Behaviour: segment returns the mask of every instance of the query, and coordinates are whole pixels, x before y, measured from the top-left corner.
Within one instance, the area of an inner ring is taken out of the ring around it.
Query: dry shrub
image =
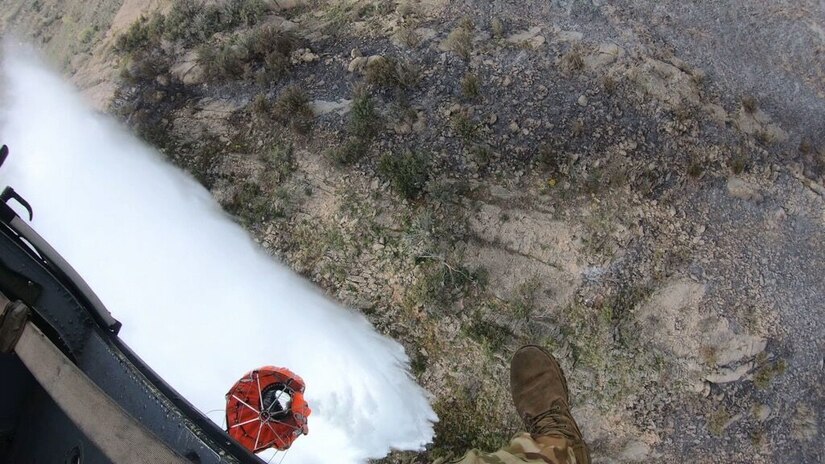
[[[283,90],[276,101],[273,110],[276,118],[286,124],[288,124],[293,131],[299,134],[307,134],[311,129],[314,117],[310,104],[309,98],[302,88],[297,85],[290,85]]]
[[[472,31],[462,26],[460,26],[451,31],[446,40],[446,47],[463,59],[468,60],[472,53]]]

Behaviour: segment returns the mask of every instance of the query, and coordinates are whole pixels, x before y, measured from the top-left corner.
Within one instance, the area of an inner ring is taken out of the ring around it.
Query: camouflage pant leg
[[[565,440],[559,438],[555,444],[552,440],[547,443],[539,444],[527,433],[521,433],[512,439],[509,445],[493,453],[486,453],[476,450],[469,451],[459,460],[453,464],[576,464],[577,461],[572,449]]]

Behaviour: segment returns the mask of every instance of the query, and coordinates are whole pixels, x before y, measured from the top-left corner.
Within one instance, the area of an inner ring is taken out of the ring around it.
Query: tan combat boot
[[[514,355],[511,362],[511,391],[516,409],[533,438],[540,446],[543,456],[548,463],[572,463],[574,456],[576,464],[590,464],[589,452],[578,427],[569,410],[569,393],[565,377],[558,363],[550,353],[535,345],[527,345],[520,348]]]

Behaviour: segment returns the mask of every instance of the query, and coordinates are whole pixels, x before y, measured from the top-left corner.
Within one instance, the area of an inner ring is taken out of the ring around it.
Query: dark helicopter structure
[[[8,205],[12,201],[19,203],[32,216],[31,206],[8,186],[0,195],[0,463],[259,463],[264,462],[209,419],[166,383],[117,336],[121,326],[72,267]],[[152,305],[152,293],[136,291],[136,295]],[[8,148],[4,145],[0,151],[0,166],[8,155]]]

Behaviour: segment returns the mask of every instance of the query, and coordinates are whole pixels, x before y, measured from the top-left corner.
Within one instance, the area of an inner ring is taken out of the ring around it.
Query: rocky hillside
[[[521,343],[539,343],[556,353],[568,375],[575,414],[598,462],[823,462],[825,291],[825,8],[819,2],[619,2],[344,1],[265,0],[238,2],[98,0],[96,10],[81,2],[2,0],[2,26],[39,42],[99,107],[106,109],[203,183],[267,250],[405,345],[418,380],[431,394],[440,419],[436,440],[426,452],[392,455],[385,462],[430,462],[474,447],[495,448],[521,427],[508,393],[508,357]]]

